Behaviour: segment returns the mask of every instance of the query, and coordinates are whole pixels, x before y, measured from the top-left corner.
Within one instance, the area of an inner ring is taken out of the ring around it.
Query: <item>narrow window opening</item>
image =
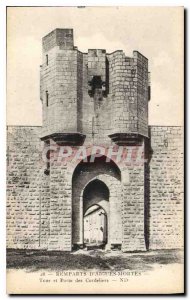
[[[47,90],[46,92],[46,104],[47,108],[49,104],[49,95]]]
[[[48,53],[46,56],[46,64],[48,67]]]

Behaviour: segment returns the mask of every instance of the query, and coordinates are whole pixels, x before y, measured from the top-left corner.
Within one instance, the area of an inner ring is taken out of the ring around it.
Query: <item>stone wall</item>
[[[183,207],[184,203],[183,186],[183,128],[175,126],[150,126],[151,150],[151,154],[149,174],[149,210],[150,214],[149,223],[149,244],[150,249],[179,248],[183,246]]]
[[[112,133],[120,132],[135,133],[139,133],[145,136],[148,136],[148,61],[143,55],[136,51],[133,52],[133,57],[126,57],[124,52],[120,50],[107,55],[109,63],[109,92],[112,99]]]
[[[123,171],[123,204],[122,208],[123,214],[123,240],[122,251],[146,251],[145,238],[145,231],[144,224],[145,218],[144,209],[145,211],[144,204],[145,182],[145,173],[144,164],[140,163],[136,163],[136,164],[125,167]],[[142,145],[137,147],[142,147],[142,152],[144,152],[144,142]]]
[[[51,157],[50,168],[50,175],[49,173],[50,181],[50,222],[49,233],[48,250],[56,250],[71,251],[72,247],[72,234],[71,236],[72,228],[72,174],[72,167],[70,170],[69,165],[65,164],[61,161],[60,149],[60,145],[56,145],[52,140],[50,146],[56,149],[53,153],[57,153],[58,155],[54,155]]]
[[[56,48],[56,47],[48,51],[48,65],[44,62],[41,67],[41,85],[41,94],[43,117],[43,127],[42,136],[46,135],[59,132],[77,132],[77,94],[79,93],[79,89],[77,87],[77,68],[81,67],[77,63],[77,50],[61,50]]]
[[[135,50],[132,57],[127,57],[121,49],[109,54],[103,49],[89,49],[87,53],[83,53],[73,46],[73,31],[68,29],[56,29],[43,38],[43,62],[41,68],[40,83],[41,97],[43,109],[43,127],[42,136],[59,133],[79,133],[87,134],[87,139],[90,138],[90,142],[95,141],[108,139],[108,135],[116,133],[136,133],[144,136],[148,136],[148,60],[141,54]]]
[[[136,71],[136,75],[134,79],[132,80],[135,80],[134,85],[135,89],[134,94],[134,96],[136,91],[137,95],[137,124],[138,124],[137,128],[137,132],[145,136],[148,136],[148,99],[149,101],[148,92],[148,84],[149,86],[148,79],[148,59],[142,55],[142,54],[137,51],[133,51],[134,61],[134,66]]]
[[[38,248],[40,245],[40,237],[39,239],[40,231],[40,199],[43,189],[41,186],[42,165],[41,158],[41,144],[39,138],[41,131],[41,127],[29,126],[9,126],[7,130],[7,248]]]
[[[116,199],[121,199],[122,216],[120,225],[115,226],[114,217],[110,219],[115,237],[123,241],[123,251],[134,250],[142,250],[145,242],[148,249],[182,248],[183,244],[183,127],[150,126],[150,144],[147,152],[149,161],[145,166],[129,166],[121,169],[121,182],[108,170],[104,168],[84,172],[82,177],[76,177],[74,192],[78,185],[77,197],[86,184],[95,177],[104,182],[110,190],[112,208],[109,208],[114,212],[119,211]],[[44,143],[40,143],[41,127],[29,126],[8,126],[7,133],[7,242],[7,248],[36,248],[66,250],[70,251],[72,243],[72,179],[74,168],[52,161],[50,168],[50,175],[43,174],[46,166],[41,157]],[[146,239],[141,238],[145,232]],[[115,186],[118,181],[118,187]]]
[[[73,49],[74,44],[73,37],[73,29],[64,29],[57,28],[45,36],[42,40],[43,49],[45,52],[49,52],[48,51],[56,46],[59,46],[61,50],[62,49]]]

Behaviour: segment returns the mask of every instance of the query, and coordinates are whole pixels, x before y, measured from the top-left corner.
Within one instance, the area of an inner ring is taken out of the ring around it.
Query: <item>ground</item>
[[[120,251],[112,251],[94,250],[90,251],[80,250],[71,253],[67,252],[51,251],[52,252],[37,250],[23,250],[7,249],[7,269],[24,269],[30,272],[33,272],[43,270],[90,270],[94,269],[101,270],[139,270],[148,271],[153,269],[155,265],[160,265],[183,264],[183,254],[182,250],[160,250],[136,253],[123,253]]]

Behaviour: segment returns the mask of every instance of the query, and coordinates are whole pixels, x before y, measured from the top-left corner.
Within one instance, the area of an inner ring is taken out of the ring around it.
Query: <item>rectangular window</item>
[[[49,95],[47,90],[46,92],[46,104],[47,108],[49,104]]]
[[[48,67],[48,55],[46,55],[46,64]]]

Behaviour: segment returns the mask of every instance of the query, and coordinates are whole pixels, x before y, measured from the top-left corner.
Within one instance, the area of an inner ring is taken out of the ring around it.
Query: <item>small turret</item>
[[[41,84],[40,82],[43,117],[43,131],[42,140],[48,140],[50,137],[56,141],[60,141],[64,143],[68,143],[77,144],[83,136],[79,133],[77,114],[78,100],[78,70],[77,72],[78,64],[78,51],[73,44],[73,29],[56,29],[47,35],[42,39],[43,49],[43,63],[41,67]]]

